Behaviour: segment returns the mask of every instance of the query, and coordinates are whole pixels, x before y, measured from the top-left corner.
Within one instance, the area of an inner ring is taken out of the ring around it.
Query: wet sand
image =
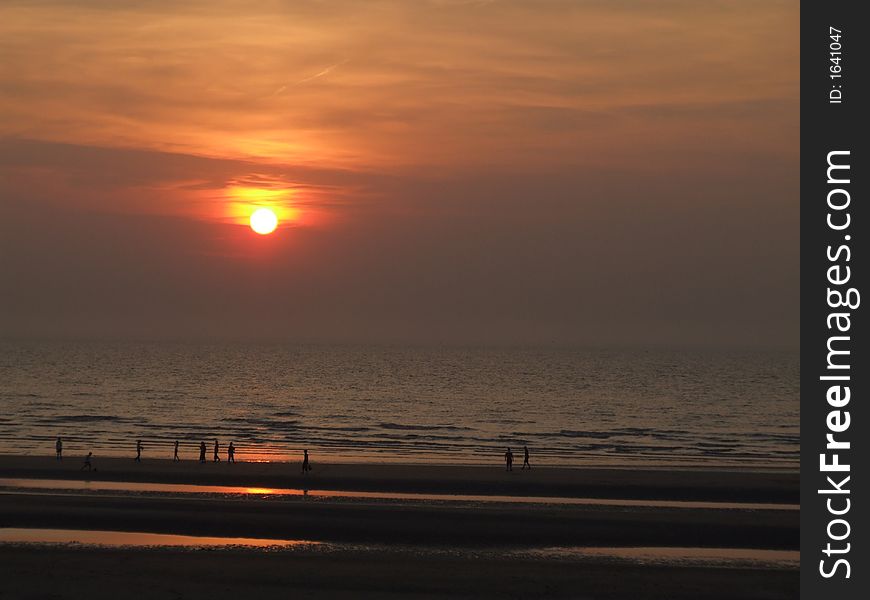
[[[0,546],[0,561],[4,571],[15,576],[0,578],[0,596],[24,600],[50,598],[86,598],[90,600],[206,598],[213,600],[236,600],[249,597],[339,600],[467,598],[520,599],[532,598],[716,600],[751,599],[784,600],[798,597],[798,570],[667,566],[642,566],[593,560],[580,563],[558,559],[502,558],[490,556],[427,556],[387,551],[320,552],[315,549],[288,553],[235,550],[119,549],[18,546]]]
[[[106,494],[0,493],[0,527],[25,527],[97,529],[197,535],[349,542],[412,543],[471,546],[516,545],[545,546],[551,545],[662,546],[797,549],[799,541],[799,511],[673,509],[652,509],[600,506],[575,506],[462,503],[418,503],[324,500],[310,501],[304,498],[276,499],[265,497],[238,499]]]
[[[0,527],[81,529],[323,542],[333,546],[355,545],[356,551],[323,551],[310,546],[289,553],[248,550],[114,548],[0,544],[0,563],[17,576],[2,578],[1,597],[185,597],[239,598],[255,591],[260,597],[343,598],[791,598],[798,592],[796,568],[641,564],[586,557],[581,562],[557,555],[515,555],[512,550],[558,547],[666,547],[798,550],[800,511],[761,507],[706,508],[697,506],[513,503],[493,498],[488,501],[432,501],[292,495],[179,493],[162,491],[33,489],[8,487],[0,491]],[[773,503],[797,501],[797,473],[762,472],[544,468],[506,473],[501,468],[382,465],[326,465],[315,462],[312,474],[302,479],[299,463],[175,464],[167,460],[95,459],[96,473],[79,472],[81,458],[57,462],[51,457],[0,457],[0,478],[37,478],[73,481],[115,481],[419,493],[505,495]],[[417,550],[382,550],[400,546]]]
[[[132,459],[95,457],[93,463],[97,472],[80,472],[83,456],[68,456],[61,463],[52,457],[0,456],[0,477],[171,483],[278,488],[447,494],[465,494],[599,498],[648,499],[768,503],[799,503],[799,474],[795,471],[709,470],[582,468],[557,468],[540,466],[522,472],[518,463],[512,472],[506,472],[502,466],[455,466],[368,464],[321,464],[313,457],[313,471],[302,477],[300,463],[201,463],[189,460],[175,463],[167,459],[144,458],[139,464]]]

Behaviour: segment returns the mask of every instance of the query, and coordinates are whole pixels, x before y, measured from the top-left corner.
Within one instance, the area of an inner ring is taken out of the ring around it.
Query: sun
[[[275,214],[270,208],[259,208],[251,214],[250,221],[251,229],[255,232],[262,235],[270,234],[276,229],[278,222],[277,216]]]

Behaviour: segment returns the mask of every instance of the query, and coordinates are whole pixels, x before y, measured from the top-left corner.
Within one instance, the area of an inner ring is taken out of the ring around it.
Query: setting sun
[[[260,208],[253,212],[250,218],[250,225],[253,231],[259,234],[264,235],[272,233],[276,228],[278,223],[278,219],[273,211],[267,208]]]

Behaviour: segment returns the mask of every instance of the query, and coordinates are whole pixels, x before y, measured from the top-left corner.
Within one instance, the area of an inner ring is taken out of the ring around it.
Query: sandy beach
[[[50,554],[43,549],[23,546],[0,547],[0,563],[7,572],[16,574],[0,582],[1,596],[25,600],[41,598],[88,598],[92,600],[179,598],[237,599],[250,593],[258,598],[381,599],[487,598],[500,599],[544,598],[598,599],[650,599],[654,598],[730,600],[736,598],[794,599],[798,593],[798,571],[703,567],[697,568],[644,566],[598,562],[576,563],[568,560],[449,556],[428,557],[398,552],[320,552],[270,553],[236,550],[212,551],[52,548]],[[75,592],[66,596],[64,590]]]
[[[797,500],[797,474],[780,472],[542,468],[510,472],[494,467],[314,464],[314,471],[303,478],[298,463],[173,463],[169,460],[95,459],[96,472],[80,472],[80,458],[0,456],[0,528],[70,529],[305,541],[326,545],[275,551],[215,548],[197,551],[167,548],[0,544],[1,562],[20,576],[4,581],[7,597],[50,597],[55,584],[40,579],[48,559],[53,576],[90,598],[109,598],[136,580],[142,597],[227,597],[239,578],[264,587],[266,598],[287,589],[322,598],[447,597],[693,598],[717,598],[791,598],[797,585],[797,570],[781,566],[688,564],[679,560],[653,565],[591,557],[515,555],[515,551],[548,548],[721,548],[797,551],[799,511],[782,505]],[[393,495],[383,498],[354,496],[354,492],[381,492]],[[181,492],[162,489],[161,484],[185,484]],[[589,505],[567,503],[576,498],[591,498]],[[622,498],[641,502],[627,506],[614,503]],[[218,575],[196,582],[196,572]],[[478,493],[474,500],[445,496]],[[308,495],[277,491],[307,489]],[[316,490],[331,490],[333,495],[317,496]],[[663,507],[656,500],[674,501]]]
[[[266,462],[206,463],[190,460],[174,463],[168,459],[144,458],[140,464],[131,459],[94,457],[95,472],[81,472],[83,456],[69,455],[60,462],[49,456],[0,456],[0,477],[168,483],[357,491],[387,491],[413,493],[609,498],[692,500],[702,501],[770,503],[799,503],[798,471],[731,470],[591,468],[564,468],[544,466],[522,471],[518,463],[510,473],[497,463],[490,466],[454,466],[375,464],[321,464],[313,457],[313,470],[303,477],[299,463]]]
[[[95,459],[96,472],[81,472],[79,461],[46,457],[5,457],[0,458],[0,478],[19,481],[17,488],[0,496],[0,526],[48,527],[330,541],[335,542],[434,543],[450,545],[677,546],[795,549],[798,544],[799,510],[781,510],[779,503],[797,500],[797,476],[789,473],[613,470],[603,469],[540,469],[508,472],[500,468],[381,465],[316,465],[312,472],[302,477],[298,465],[283,463],[205,463],[162,460]],[[238,488],[178,488],[186,493],[160,493],[160,484],[231,486]],[[102,482],[133,482],[130,490],[118,485],[112,490],[99,489]],[[353,497],[360,491],[389,493],[386,499]],[[560,498],[591,498],[591,504],[579,505],[558,502]],[[475,500],[445,501],[459,494],[479,494]],[[632,506],[611,505],[608,500],[641,500]],[[316,490],[332,490],[338,497],[318,497]],[[508,500],[532,500],[544,496],[548,502],[533,504]],[[299,490],[297,495],[271,494],[282,489]],[[676,501],[665,507],[654,505],[660,499]],[[33,489],[46,480],[53,482],[48,489]],[[710,504],[693,505],[699,499]]]

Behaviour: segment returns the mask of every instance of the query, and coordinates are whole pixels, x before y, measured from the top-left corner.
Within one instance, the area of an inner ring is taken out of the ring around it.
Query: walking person
[[[522,468],[523,470],[527,468],[531,469],[530,463],[529,460],[529,451],[527,446],[524,446],[524,460]]]
[[[135,460],[137,462],[141,462],[141,454],[143,447],[141,440],[137,440],[136,450],[137,454]]]
[[[227,453],[228,463],[235,463],[235,457],[234,459],[235,452],[235,448],[233,442],[231,441],[227,449]]]
[[[92,465],[91,461],[92,457],[92,452],[89,452],[85,458],[84,463],[80,469],[80,471],[83,470],[92,471]]]
[[[506,471],[512,471],[513,455],[511,449],[507,448],[504,456],[505,460],[506,467]]]
[[[58,436],[56,442],[56,460],[62,460],[62,453],[63,445],[62,440],[60,436]]]
[[[220,456],[219,455],[219,444],[217,439],[215,439],[214,446],[213,461],[216,462],[220,462],[221,460]]]
[[[200,445],[200,453],[199,462],[201,463],[205,463],[206,461],[206,445],[204,441],[202,441]]]
[[[309,450],[305,449],[303,458],[302,467],[302,471],[303,475],[312,469],[309,460],[309,456],[308,451]]]
[[[179,454],[179,442],[177,439],[174,444],[174,451],[173,462],[178,462],[180,461]]]

